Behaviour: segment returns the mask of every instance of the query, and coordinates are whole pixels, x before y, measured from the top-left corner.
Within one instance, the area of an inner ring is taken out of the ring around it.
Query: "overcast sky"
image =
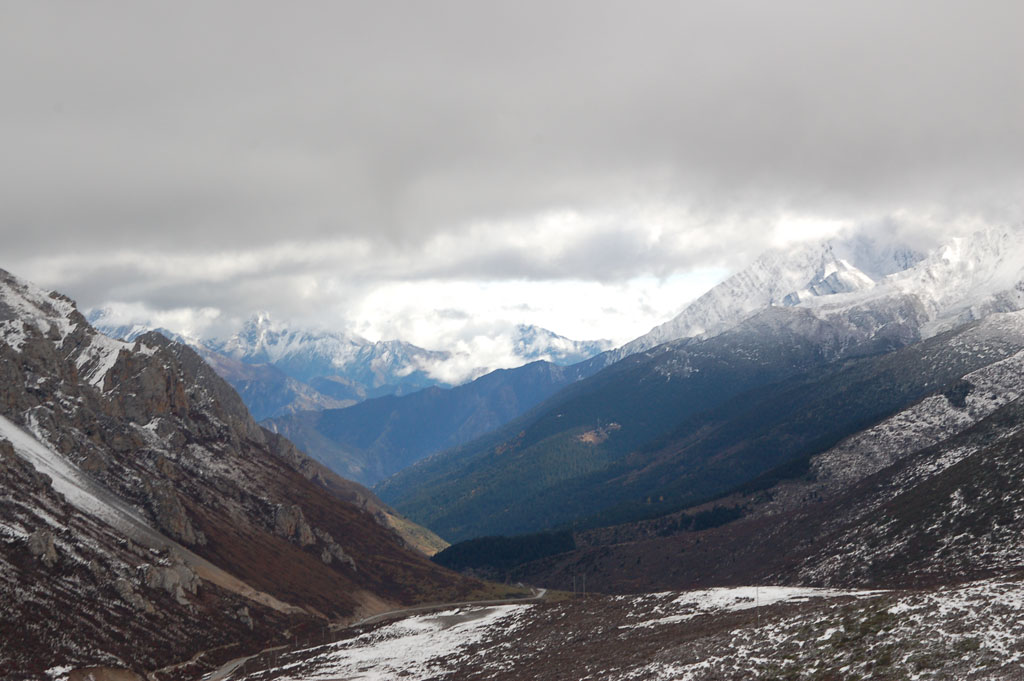
[[[773,244],[867,224],[940,232],[966,222],[1019,222],[1024,174],[1024,2],[383,2],[0,2],[0,229],[3,268],[70,295],[84,308],[109,304],[184,329],[222,331],[259,308],[296,323],[348,328],[372,338],[399,336],[429,347],[463,344],[511,322],[537,323],[570,337],[628,340],[672,316],[687,301]]]

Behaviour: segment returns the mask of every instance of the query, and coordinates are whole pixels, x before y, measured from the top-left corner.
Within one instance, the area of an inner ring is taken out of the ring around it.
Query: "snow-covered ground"
[[[896,593],[866,603],[834,607],[767,620],[759,627],[737,629],[716,641],[702,658],[655,661],[616,678],[656,681],[692,681],[715,678],[778,678],[807,679],[830,678],[987,679],[1018,679],[1024,675],[1024,598],[1019,580],[994,578],[952,588]]]
[[[574,619],[574,609],[606,605],[607,621],[598,628],[598,634],[607,636],[610,644],[621,645],[623,640],[650,638],[652,630],[701,618],[784,603],[807,603],[823,599],[873,598],[883,591],[849,591],[771,586],[751,586],[604,598],[550,605],[512,605],[458,609],[410,617],[337,643],[261,658],[266,667],[262,671],[236,675],[229,678],[250,680],[327,681],[342,679],[423,681],[442,678],[462,678],[463,671],[472,668],[486,668],[488,674],[514,673],[520,653],[537,648],[534,642],[518,644],[517,633],[533,639],[539,633],[543,641],[569,643],[582,625]],[[755,620],[761,613],[750,613]]]

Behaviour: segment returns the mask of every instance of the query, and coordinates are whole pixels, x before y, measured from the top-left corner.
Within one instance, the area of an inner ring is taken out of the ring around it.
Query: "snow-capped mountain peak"
[[[245,322],[239,332],[225,340],[213,340],[206,342],[209,347],[235,359],[249,363],[260,363],[277,364],[284,362],[293,363],[300,358],[316,365],[343,367],[354,359],[359,349],[369,343],[365,339],[345,333],[294,329],[285,324],[277,322],[266,312],[258,312]]]
[[[839,258],[823,260],[823,266],[803,288],[786,295],[782,301],[783,305],[792,306],[797,305],[802,301],[817,297],[862,290],[874,287],[876,282],[869,276],[851,264],[847,260]]]
[[[988,228],[967,236],[951,239],[914,268],[890,278],[889,286],[903,293],[917,296],[929,312],[930,320],[922,332],[926,337],[960,324],[979,319],[993,312],[1007,312],[1024,308],[1024,229]]]
[[[528,361],[545,360],[556,364],[567,365],[582,361],[607,350],[613,346],[610,340],[576,341],[534,325],[518,324],[515,329],[514,340],[514,350],[516,355]]]
[[[827,316],[868,308],[883,323],[887,315],[904,315],[909,308],[917,309],[914,333],[924,338],[993,313],[1024,309],[1024,229],[988,228],[966,236],[952,238],[925,255],[904,245],[863,236],[805,244],[768,252],[685,307],[676,317],[613,352],[608,357],[610,362],[672,340],[710,337],[726,331],[768,307],[779,305],[805,307]]]
[[[767,307],[778,305],[798,305],[811,299],[873,288],[879,279],[918,263],[924,257],[907,246],[883,242],[870,237],[856,236],[849,238],[810,242],[767,251],[747,267],[728,278],[688,305],[674,318],[613,352],[611,359],[618,359],[672,340],[694,337],[710,337],[725,331]]]

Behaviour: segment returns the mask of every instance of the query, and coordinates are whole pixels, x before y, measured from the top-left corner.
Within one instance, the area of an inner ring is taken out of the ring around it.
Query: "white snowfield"
[[[378,628],[352,639],[296,652],[283,660],[281,666],[271,668],[272,677],[280,681],[331,681],[339,679],[374,681],[390,681],[400,678],[404,681],[420,681],[433,678],[440,673],[457,669],[462,649],[479,641],[493,629],[509,630],[531,605],[507,605],[481,608],[466,608],[410,617],[398,622]]]

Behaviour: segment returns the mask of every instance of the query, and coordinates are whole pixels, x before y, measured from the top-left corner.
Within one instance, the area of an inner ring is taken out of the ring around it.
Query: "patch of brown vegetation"
[[[597,445],[603,443],[609,438],[611,433],[621,429],[621,425],[617,423],[613,422],[606,425],[586,432],[577,436],[577,441],[592,445]]]

